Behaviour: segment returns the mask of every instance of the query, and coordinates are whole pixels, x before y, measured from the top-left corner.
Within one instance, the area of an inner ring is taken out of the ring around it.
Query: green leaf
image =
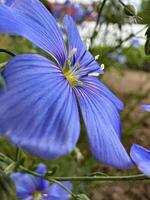
[[[145,34],[149,39],[150,37],[150,27],[147,28],[149,29],[147,29]]]
[[[9,176],[5,175],[4,172],[0,171],[0,199],[3,200],[16,200],[16,190],[15,185]]]
[[[78,194],[77,196],[76,194],[75,200],[90,200],[87,195],[83,194]]]
[[[136,16],[136,11],[135,7],[131,4],[128,4],[124,6],[124,11],[126,15],[131,16]]]
[[[6,82],[4,78],[3,78],[1,74],[0,75],[0,87],[4,92],[6,89]]]
[[[145,47],[145,53],[146,55],[150,55],[150,38],[146,40]]]

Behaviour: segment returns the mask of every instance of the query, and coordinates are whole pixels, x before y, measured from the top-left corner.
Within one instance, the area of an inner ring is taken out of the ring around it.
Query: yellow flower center
[[[42,198],[42,193],[39,191],[35,191],[33,194],[33,200],[41,200]]]
[[[81,86],[82,86],[83,83],[79,80],[78,79],[77,75],[74,73],[69,69],[65,68],[63,71],[64,74],[69,83],[72,87]]]

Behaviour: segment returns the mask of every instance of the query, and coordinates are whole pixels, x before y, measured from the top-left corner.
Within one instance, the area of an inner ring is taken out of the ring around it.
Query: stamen
[[[70,70],[66,71],[64,69],[64,74],[69,83],[72,87],[81,86],[84,84],[78,79],[77,75]]]
[[[101,70],[104,70],[105,66],[104,64],[101,64],[100,67]]]
[[[95,56],[95,60],[98,60],[100,56],[99,54]]]
[[[77,48],[73,48],[70,53],[68,59],[69,60],[76,54],[77,50]]]
[[[84,84],[78,79],[78,77],[76,73],[75,73],[78,68],[80,67],[79,63],[76,62],[74,66],[70,66],[72,65],[72,57],[76,54],[77,50],[77,48],[73,48],[70,52],[69,57],[68,55],[68,59],[64,67],[63,66],[63,70],[62,70],[67,80],[71,86],[72,87],[80,86]]]
[[[39,191],[35,191],[33,194],[33,199],[36,200],[41,200],[42,198],[42,193]]]
[[[97,72],[93,72],[88,74],[89,77],[93,76],[98,77],[100,74]]]

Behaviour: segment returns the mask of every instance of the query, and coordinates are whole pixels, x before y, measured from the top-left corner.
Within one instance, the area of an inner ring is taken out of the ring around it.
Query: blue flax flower
[[[0,5],[0,32],[11,34],[20,35],[25,37],[54,57],[56,63],[38,54],[27,54],[15,56],[6,65],[2,74],[7,84],[7,93],[1,93],[0,102],[1,107],[0,112],[0,133],[14,144],[25,149],[33,154],[37,155],[45,159],[54,159],[73,150],[78,140],[80,131],[80,124],[77,100],[79,104],[87,130],[91,150],[96,159],[110,166],[118,168],[128,168],[132,166],[131,161],[120,141],[121,135],[121,130],[120,119],[118,111],[123,109],[123,105],[121,101],[103,84],[94,75],[104,74],[103,72],[91,54],[87,50],[81,39],[75,24],[70,16],[65,17],[63,23],[67,36],[69,47],[67,48],[61,31],[57,25],[55,20],[45,7],[37,0],[15,0],[10,7],[3,4]]]
[[[46,180],[38,177],[32,176],[26,173],[22,173],[19,172],[11,174],[12,181],[14,181],[16,186],[17,198],[21,200],[67,200],[70,198],[70,194],[66,191],[63,189],[57,184],[50,185],[50,183]],[[35,172],[42,175],[45,175],[47,172],[46,166],[43,164],[39,164],[37,169]],[[69,189],[72,189],[72,187],[71,183],[67,182],[63,182],[61,183]]]
[[[150,150],[147,149],[137,144],[133,144],[135,145],[132,145],[130,153],[131,157],[137,166],[139,170],[145,174],[145,175],[150,176]],[[141,107],[142,109],[150,112],[150,105],[141,105]]]

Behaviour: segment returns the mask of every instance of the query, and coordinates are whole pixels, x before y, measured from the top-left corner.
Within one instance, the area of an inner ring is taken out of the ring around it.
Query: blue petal
[[[137,166],[139,170],[145,174],[145,175],[150,176],[150,151],[147,149],[137,144],[133,144],[135,145],[132,145],[130,153],[131,157]]]
[[[47,173],[47,169],[46,165],[41,163],[42,164],[39,164],[36,171],[35,172],[39,173],[37,174],[45,175]]]
[[[5,93],[1,92],[0,103],[1,107],[0,112],[0,133],[14,144],[25,149],[33,154],[37,155],[45,159],[53,159],[65,154],[71,152],[74,147],[75,146],[79,136],[80,127],[78,110],[74,92],[65,78],[61,70],[53,63],[44,57],[37,55],[28,54],[14,57],[8,63],[3,73],[3,76],[7,83],[7,92]]]
[[[124,109],[124,105],[122,101],[111,92],[106,85],[105,85],[96,78],[94,77],[89,77],[85,80],[84,81],[88,86],[94,88],[92,89],[99,93],[99,95],[105,96],[107,98],[114,103],[114,104],[117,108],[118,110],[122,111]]]
[[[53,184],[49,189],[48,195],[49,199],[58,200],[65,200],[70,199],[70,194],[57,184]],[[72,184],[69,182],[65,181],[61,183],[67,187],[67,188],[71,190],[72,188]]]
[[[57,25],[55,20],[48,10],[42,5],[39,0],[15,0],[13,4],[9,7],[5,5],[1,4],[0,5],[0,32],[4,33],[20,35],[28,39],[41,48],[52,55],[61,65],[64,65],[66,58],[67,53],[66,50],[66,46],[62,36],[62,32],[61,31]]]
[[[141,107],[142,110],[146,110],[146,111],[150,112],[150,105],[142,104]]]
[[[17,194],[17,197],[23,199],[30,197],[33,192],[37,190],[36,189],[35,186],[34,181],[31,176],[27,174],[21,173],[17,172],[19,173],[15,173],[11,174],[11,177],[14,182],[15,182]]]
[[[38,177],[34,177],[35,181],[36,189],[39,191],[45,191],[46,187],[47,189],[49,185],[49,182],[46,180]],[[47,171],[46,165],[45,165],[41,163],[42,164],[39,164],[36,171],[35,172],[39,174],[44,175],[48,172]]]
[[[120,121],[117,109],[110,99],[109,99],[104,95],[99,93],[99,90],[92,86],[96,83],[91,84],[92,79],[88,78],[85,78],[81,81],[83,81],[83,87],[78,87],[76,90],[77,95],[85,123],[87,130],[90,143],[90,145],[93,155],[100,161],[110,166],[121,169],[125,168],[129,168],[133,166],[130,159],[128,155],[120,141],[120,132],[119,134],[120,128]]]
[[[76,26],[74,22],[70,16],[66,15],[63,22],[64,26],[65,29],[68,35],[69,47],[69,52],[73,51],[71,50],[75,48],[77,49],[76,55],[75,53],[74,57],[75,63],[79,63],[80,64],[80,68],[78,70],[79,72],[77,73],[81,76],[83,76],[89,74],[93,72],[98,72],[99,74],[103,74],[103,72],[100,68],[98,64],[90,53],[91,52],[87,51],[86,47],[82,41]]]

